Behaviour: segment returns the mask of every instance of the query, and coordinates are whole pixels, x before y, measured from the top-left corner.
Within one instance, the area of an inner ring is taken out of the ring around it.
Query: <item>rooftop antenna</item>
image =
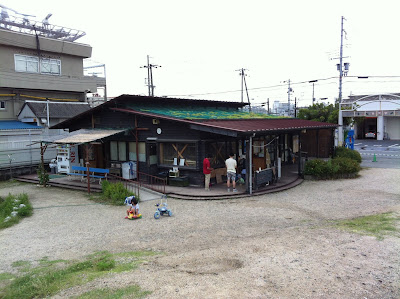
[[[55,39],[72,42],[86,35],[85,32],[61,26],[53,25],[49,23],[49,18],[53,15],[50,13],[41,21],[35,20],[33,15],[20,13],[15,10],[0,4],[1,11],[0,16],[0,28],[12,31]]]

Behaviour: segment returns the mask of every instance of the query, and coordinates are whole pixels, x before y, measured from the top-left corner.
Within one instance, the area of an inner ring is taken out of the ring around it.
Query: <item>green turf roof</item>
[[[234,108],[203,107],[191,107],[173,106],[163,107],[155,106],[151,107],[147,106],[129,105],[127,106],[130,108],[138,111],[152,113],[182,119],[188,119],[192,120],[197,119],[244,119],[257,118],[261,119],[272,118],[280,118],[280,117],[257,113],[251,113],[243,111],[238,110]]]

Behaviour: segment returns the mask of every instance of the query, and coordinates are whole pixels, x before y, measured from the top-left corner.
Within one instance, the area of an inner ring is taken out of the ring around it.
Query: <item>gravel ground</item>
[[[76,259],[99,250],[115,252],[152,249],[164,253],[150,258],[135,271],[101,278],[86,285],[65,290],[53,298],[67,298],[98,287],[121,287],[136,284],[153,293],[147,298],[370,298],[400,298],[400,240],[399,235],[385,238],[382,242],[375,238],[342,231],[333,226],[332,221],[391,211],[400,214],[400,169],[363,169],[359,178],[350,180],[324,181],[307,181],[292,189],[282,192],[242,199],[211,201],[187,201],[168,199],[168,203],[175,215],[156,220],[152,217],[155,210],[154,201],[141,202],[142,219],[133,221],[124,220],[125,208],[93,204],[82,192],[51,188],[44,189],[27,184],[0,190],[0,196],[27,192],[34,207],[34,215],[22,221],[16,226],[0,231],[0,272],[16,271],[10,266],[13,262],[21,260],[36,261],[46,256],[50,259]]]

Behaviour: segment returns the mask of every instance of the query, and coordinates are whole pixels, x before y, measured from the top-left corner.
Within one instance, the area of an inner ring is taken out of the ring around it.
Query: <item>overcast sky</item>
[[[350,62],[350,70],[343,82],[343,97],[353,94],[387,93],[400,92],[400,42],[398,36],[400,25],[399,16],[400,4],[399,0],[389,1],[322,1],[293,0],[281,1],[255,0],[240,1],[232,0],[204,0],[200,1],[184,0],[107,1],[75,0],[64,1],[44,0],[0,0],[0,3],[21,13],[34,15],[41,21],[49,12],[54,15],[48,20],[52,24],[86,31],[86,36],[76,41],[92,46],[92,62],[106,65],[108,97],[123,94],[148,94],[146,83],[147,70],[139,67],[146,65],[147,54],[151,56],[150,63],[162,66],[153,70],[155,96],[172,96],[185,98],[230,101],[241,101],[241,80],[238,69],[245,68],[248,75],[246,79],[250,100],[255,104],[268,100],[287,102],[287,81],[291,79],[293,91],[291,98],[298,98],[300,107],[311,104],[312,88],[311,80],[320,80],[314,85],[315,98],[328,98],[329,103],[338,97],[338,72],[335,67],[338,62],[340,43],[341,16],[345,16],[344,27],[346,32],[344,44],[344,62]],[[358,80],[357,76],[376,76]]]

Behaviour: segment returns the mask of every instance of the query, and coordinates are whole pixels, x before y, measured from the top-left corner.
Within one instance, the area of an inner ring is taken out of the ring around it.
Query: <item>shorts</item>
[[[236,173],[232,172],[227,172],[227,178],[228,182],[229,180],[233,181],[231,182],[236,181]]]

